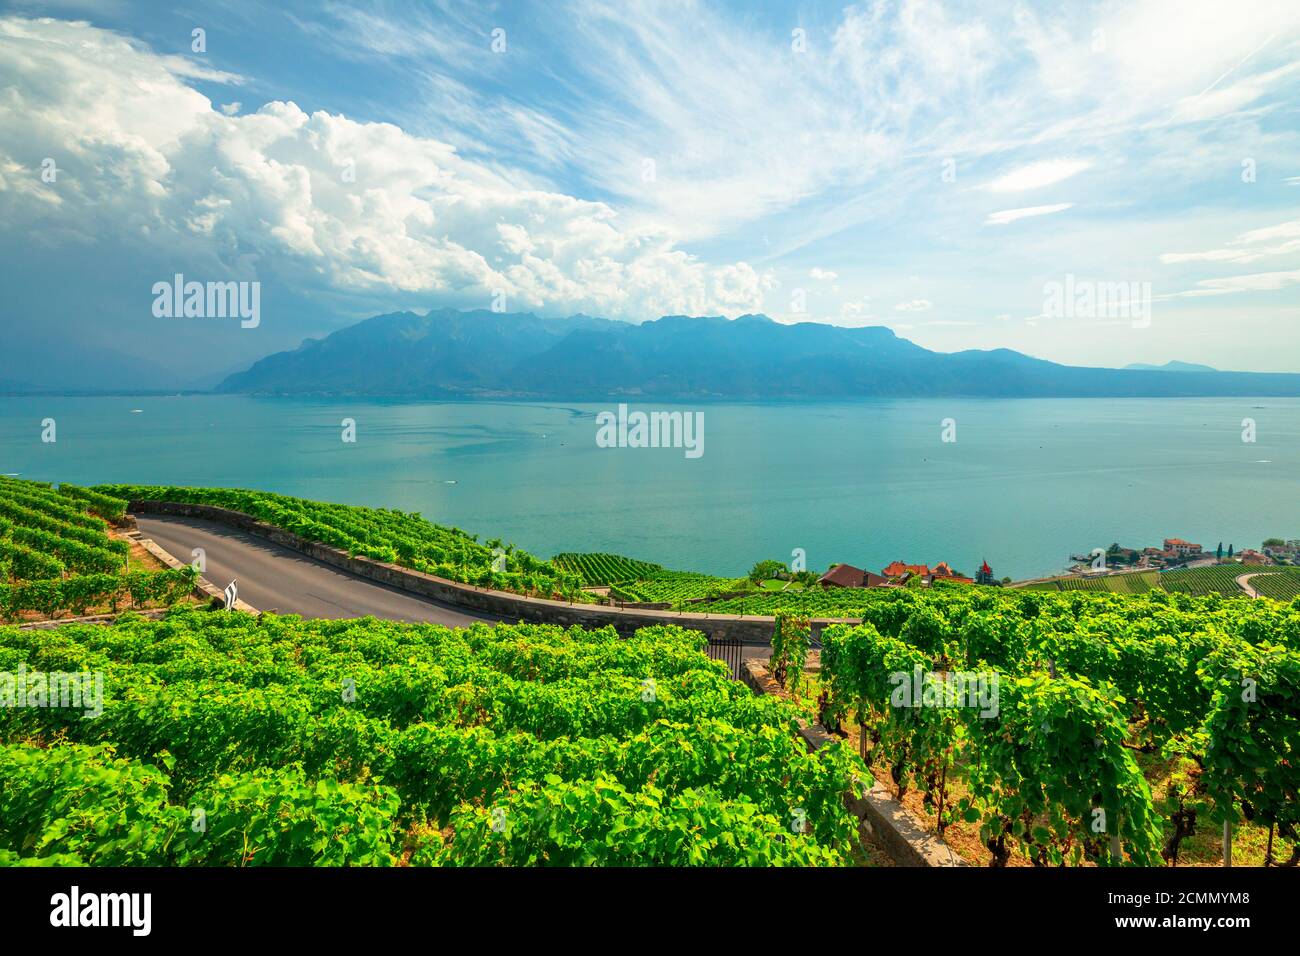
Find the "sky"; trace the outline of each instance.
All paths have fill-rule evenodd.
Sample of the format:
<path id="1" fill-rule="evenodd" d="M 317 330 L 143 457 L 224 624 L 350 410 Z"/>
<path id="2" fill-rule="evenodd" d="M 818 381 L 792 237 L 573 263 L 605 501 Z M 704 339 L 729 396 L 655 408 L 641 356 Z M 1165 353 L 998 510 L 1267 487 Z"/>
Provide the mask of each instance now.
<path id="1" fill-rule="evenodd" d="M 1066 364 L 1115 366 L 1174 359 L 1239 370 L 1300 371 L 1300 5 L 1293 0 L 1156 0 L 1116 3 L 790 3 L 420 2 L 0 3 L 0 380 L 65 388 L 104 384 L 167 388 L 205 386 L 261 357 L 382 312 L 448 307 L 597 315 L 639 323 L 666 314 L 767 314 L 778 321 L 887 326 L 929 349 L 1010 348 Z M 156 315 L 154 285 L 179 273 L 189 282 L 259 282 L 259 322 Z M 1143 313 L 1051 307 L 1051 289 L 1132 289 Z"/>

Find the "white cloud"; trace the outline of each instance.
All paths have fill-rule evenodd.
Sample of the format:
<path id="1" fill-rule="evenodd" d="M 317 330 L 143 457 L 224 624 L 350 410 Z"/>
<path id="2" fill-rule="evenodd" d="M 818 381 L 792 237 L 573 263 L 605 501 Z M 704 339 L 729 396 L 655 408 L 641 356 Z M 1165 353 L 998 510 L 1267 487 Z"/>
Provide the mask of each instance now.
<path id="1" fill-rule="evenodd" d="M 1039 188 L 1057 183 L 1076 175 L 1090 167 L 1091 163 L 1084 160 L 1048 160 L 1030 164 L 1011 171 L 988 184 L 987 189 L 997 192 L 1012 192 Z"/>
<path id="2" fill-rule="evenodd" d="M 1074 203 L 1060 203 L 1056 204 L 1045 205 L 998 211 L 989 214 L 985 224 L 1005 225 L 1023 218 L 1052 214 L 1066 210 L 1072 207 Z"/>
<path id="3" fill-rule="evenodd" d="M 809 277 L 816 281 L 834 281 L 838 276 L 836 272 L 822 269 L 818 267 L 813 267 L 809 272 Z"/>
<path id="4" fill-rule="evenodd" d="M 1237 236 L 1226 247 L 1196 252 L 1160 254 L 1159 260 L 1166 265 L 1187 262 L 1221 262 L 1248 263 L 1269 257 L 1300 252 L 1300 220 L 1293 220 L 1276 225 L 1248 231 Z M 1260 245 L 1274 240 L 1283 240 L 1274 245 Z"/>
<path id="5" fill-rule="evenodd" d="M 1260 228 L 1246 232 L 1239 236 L 1237 241 L 1244 243 L 1251 243 L 1300 237 L 1300 220 L 1292 220 L 1273 226 Z"/>
<path id="6" fill-rule="evenodd" d="M 508 175 L 466 159 L 444 142 L 412 135 L 391 124 L 360 122 L 322 111 L 308 114 L 291 102 L 270 102 L 251 115 L 220 109 L 185 81 L 194 78 L 230 83 L 239 78 L 160 55 L 120 35 L 81 23 L 1 19 L 0 78 L 9 91 L 0 103 L 0 219 L 13 228 L 73 230 L 90 243 L 98 236 L 149 247 L 164 256 L 192 251 L 228 274 L 272 273 L 305 290 L 454 297 L 484 306 L 501 290 L 510 309 L 580 310 L 641 319 L 670 312 L 735 313 L 757 310 L 773 280 L 745 263 L 711 267 L 678 248 L 666 234 L 650 227 L 632 228 L 609 206 L 518 184 Z M 55 156 L 70 170 L 54 187 L 31 189 L 39 177 L 30 157 Z M 377 28 L 368 35 L 374 44 L 404 41 Z"/>
<path id="7" fill-rule="evenodd" d="M 900 302 L 893 307 L 896 311 L 915 312 L 927 311 L 932 308 L 932 304 L 929 300 L 923 299 L 916 299 L 908 301 Z"/>
<path id="8" fill-rule="evenodd" d="M 1274 291 L 1300 283 L 1300 270 L 1255 274 L 1202 280 L 1197 282 L 1195 288 L 1176 293 L 1169 297 L 1196 297 L 1215 296 L 1243 292 Z"/>

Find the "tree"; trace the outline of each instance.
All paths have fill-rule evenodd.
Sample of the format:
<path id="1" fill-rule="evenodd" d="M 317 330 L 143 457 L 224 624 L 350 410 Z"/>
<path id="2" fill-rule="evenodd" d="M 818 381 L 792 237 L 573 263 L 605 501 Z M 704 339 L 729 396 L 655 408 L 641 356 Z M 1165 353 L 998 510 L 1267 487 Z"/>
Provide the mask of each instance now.
<path id="1" fill-rule="evenodd" d="M 1265 539 L 1262 543 L 1262 547 L 1266 548 L 1271 547 L 1284 547 L 1284 542 L 1282 539 L 1274 537 Z"/>
<path id="2" fill-rule="evenodd" d="M 1232 558 L 1234 554 L 1234 549 L 1232 544 L 1230 542 L 1227 554 L 1229 558 Z"/>
<path id="3" fill-rule="evenodd" d="M 1221 560 L 1223 556 L 1223 545 L 1220 541 L 1216 550 L 1216 559 Z"/>
<path id="4" fill-rule="evenodd" d="M 749 574 L 749 579 L 756 584 L 766 580 L 778 577 L 786 572 L 786 566 L 777 560 L 761 560 L 754 565 Z"/>

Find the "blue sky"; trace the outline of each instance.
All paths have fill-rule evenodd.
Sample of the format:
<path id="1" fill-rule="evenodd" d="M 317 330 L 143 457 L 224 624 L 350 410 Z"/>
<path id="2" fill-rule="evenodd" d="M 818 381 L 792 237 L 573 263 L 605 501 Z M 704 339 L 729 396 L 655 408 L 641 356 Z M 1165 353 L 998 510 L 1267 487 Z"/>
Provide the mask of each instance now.
<path id="1" fill-rule="evenodd" d="M 108 1 L 0 5 L 0 272 L 8 293 L 0 310 L 11 344 L 0 379 L 56 381 L 60 367 L 82 382 L 112 368 L 168 386 L 198 383 L 376 312 L 444 306 L 487 308 L 498 293 L 512 312 L 589 313 L 640 322 L 670 312 L 731 315 L 760 310 L 779 320 L 884 326 L 935 350 L 1008 347 L 1069 364 L 1108 365 L 1180 359 L 1239 369 L 1300 371 L 1300 4 L 1281 2 L 726 4 L 692 3 L 207 3 L 181 6 Z M 161 320 L 151 316 L 149 286 L 178 272 L 195 279 L 255 279 L 263 284 L 263 321 L 255 331 L 222 322 Z M 1150 321 L 1044 315 L 1045 289 L 1069 276 L 1081 282 L 1150 284 Z M 61 170 L 55 183 L 39 178 L 47 157 Z M 193 29 L 205 30 L 206 50 L 193 50 Z"/>

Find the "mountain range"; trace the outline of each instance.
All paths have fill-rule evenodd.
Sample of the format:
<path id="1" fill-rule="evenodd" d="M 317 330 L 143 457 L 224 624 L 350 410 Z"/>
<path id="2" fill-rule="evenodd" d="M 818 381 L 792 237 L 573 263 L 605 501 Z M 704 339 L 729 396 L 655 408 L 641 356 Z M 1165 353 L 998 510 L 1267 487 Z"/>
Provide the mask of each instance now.
<path id="1" fill-rule="evenodd" d="M 1142 363 L 1132 363 L 1123 367 L 1127 370 L 1164 371 L 1189 372 L 1213 372 L 1217 370 L 1210 366 L 1201 364 L 1189 363 L 1174 360 L 1167 362 L 1162 365 L 1154 365 Z"/>
<path id="2" fill-rule="evenodd" d="M 667 316 L 637 325 L 580 315 L 564 319 L 542 318 L 532 314 L 442 309 L 420 315 L 408 311 L 377 316 L 318 339 L 305 340 L 297 349 L 271 355 L 220 383 L 220 392 L 280 395 L 361 395 L 381 397 L 482 398 L 733 400 L 959 396 L 1048 397 L 1300 396 L 1300 374 L 1224 372 L 1177 362 L 1165 367 L 1114 369 L 1066 366 L 1005 349 L 932 352 L 882 327 L 843 328 L 819 323 L 780 324 L 761 314 L 735 318 Z"/>

